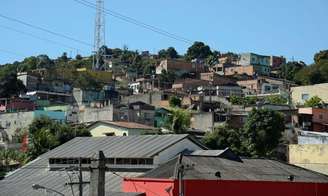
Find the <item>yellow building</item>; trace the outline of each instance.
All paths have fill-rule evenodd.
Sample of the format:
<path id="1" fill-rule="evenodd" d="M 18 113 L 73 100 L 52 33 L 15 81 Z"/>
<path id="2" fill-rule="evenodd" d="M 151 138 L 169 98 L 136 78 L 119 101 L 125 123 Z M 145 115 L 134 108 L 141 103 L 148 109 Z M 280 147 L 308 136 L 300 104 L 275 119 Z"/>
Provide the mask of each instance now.
<path id="1" fill-rule="evenodd" d="M 294 145 L 289 145 L 289 163 L 301 167 L 308 169 L 328 175 L 328 144 L 304 144 L 302 145 L 296 144 Z"/>
<path id="2" fill-rule="evenodd" d="M 294 105 L 303 105 L 305 102 L 307 100 L 314 96 L 317 96 L 321 98 L 323 102 L 328 103 L 328 83 L 321 83 L 323 84 L 319 84 L 304 86 L 292 87 L 291 90 L 292 101 Z"/>
<path id="3" fill-rule="evenodd" d="M 149 126 L 137 123 L 132 122 L 114 121 L 116 122 L 110 121 L 97 121 L 88 126 L 88 129 L 93 137 L 115 136 L 125 136 L 140 135 L 147 134 L 151 133 L 154 134 L 158 133 L 158 129 L 154 127 Z"/>

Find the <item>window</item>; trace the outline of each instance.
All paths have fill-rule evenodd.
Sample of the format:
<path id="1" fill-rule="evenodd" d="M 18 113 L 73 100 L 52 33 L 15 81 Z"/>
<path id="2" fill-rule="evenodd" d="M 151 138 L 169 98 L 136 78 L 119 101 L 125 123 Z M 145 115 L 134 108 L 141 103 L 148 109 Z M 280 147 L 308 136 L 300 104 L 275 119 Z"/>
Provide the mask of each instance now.
<path id="1" fill-rule="evenodd" d="M 319 114 L 319 119 L 322 120 L 323 118 L 323 114 Z"/>
<path id="2" fill-rule="evenodd" d="M 113 132 L 109 132 L 111 133 L 103 133 L 107 136 L 115 136 L 115 133 Z"/>
<path id="3" fill-rule="evenodd" d="M 123 164 L 123 159 L 121 158 L 117 158 L 116 160 L 116 164 Z"/>
<path id="4" fill-rule="evenodd" d="M 106 164 L 114 164 L 114 158 L 106 158 Z"/>
<path id="5" fill-rule="evenodd" d="M 305 93 L 303 94 L 302 95 L 302 100 L 304 100 L 304 101 L 309 99 L 309 94 Z"/>
<path id="6" fill-rule="evenodd" d="M 153 163 L 153 159 L 146 159 L 146 165 L 152 165 Z"/>

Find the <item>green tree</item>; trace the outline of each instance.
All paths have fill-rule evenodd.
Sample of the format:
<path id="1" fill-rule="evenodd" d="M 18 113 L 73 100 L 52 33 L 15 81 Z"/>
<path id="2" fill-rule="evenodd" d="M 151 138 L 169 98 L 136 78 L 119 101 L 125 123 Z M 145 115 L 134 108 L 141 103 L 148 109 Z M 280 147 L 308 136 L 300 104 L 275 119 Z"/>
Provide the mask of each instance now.
<path id="1" fill-rule="evenodd" d="M 82 60 L 84 58 L 79 54 L 77 54 L 75 58 L 77 60 Z"/>
<path id="2" fill-rule="evenodd" d="M 265 97 L 265 101 L 271 104 L 285 104 L 287 103 L 287 99 L 279 95 L 271 95 L 273 96 L 269 96 Z"/>
<path id="3" fill-rule="evenodd" d="M 178 53 L 175 49 L 174 47 L 170 47 L 166 49 L 161 49 L 158 53 L 158 57 L 163 59 L 164 58 L 174 59 L 179 57 Z"/>
<path id="4" fill-rule="evenodd" d="M 12 164 L 18 164 L 21 166 L 25 165 L 30 159 L 30 157 L 25 153 L 12 149 L 0 149 L 0 172 L 0 177 L 4 176 L 6 173 L 7 172 L 10 170 L 9 167 Z M 1 171 L 1 170 L 5 170 L 3 171 Z"/>
<path id="5" fill-rule="evenodd" d="M 244 103 L 244 98 L 239 96 L 237 96 L 233 95 L 229 97 L 229 101 L 234 105 L 243 105 Z"/>
<path id="6" fill-rule="evenodd" d="M 186 133 L 190 125 L 190 122 L 191 116 L 189 112 L 185 110 L 177 108 L 173 108 L 172 110 L 171 108 L 171 114 L 168 116 L 167 121 L 165 127 L 174 132 L 177 134 L 181 134 Z"/>
<path id="7" fill-rule="evenodd" d="M 323 50 L 319 52 L 314 55 L 314 61 L 317 65 L 320 61 L 324 60 L 328 60 L 328 50 Z"/>
<path id="8" fill-rule="evenodd" d="M 248 117 L 243 129 L 244 131 L 243 145 L 248 153 L 252 156 L 255 157 L 261 156 L 260 157 L 272 156 L 273 152 L 280 142 L 281 138 L 285 128 L 283 115 L 280 113 L 275 111 L 264 109 L 253 109 L 248 116 Z"/>
<path id="9" fill-rule="evenodd" d="M 241 105 L 246 106 L 255 105 L 257 100 L 257 97 L 253 96 L 249 97 L 231 96 L 230 96 L 229 100 L 232 104 L 237 105 Z"/>
<path id="10" fill-rule="evenodd" d="M 204 44 L 203 42 L 194 42 L 194 44 L 188 48 L 186 55 L 186 57 L 189 61 L 190 60 L 197 58 L 201 59 L 205 59 L 212 54 L 211 50 L 209 46 Z"/>
<path id="11" fill-rule="evenodd" d="M 173 59 L 178 58 L 178 53 L 175 49 L 174 47 L 170 47 L 166 50 L 167 54 L 167 58 L 169 58 Z"/>
<path id="12" fill-rule="evenodd" d="M 296 73 L 294 77 L 294 81 L 299 84 L 306 85 L 328 82 L 328 50 L 324 50 L 319 52 L 314 55 L 314 59 L 315 63 L 300 70 Z"/>
<path id="13" fill-rule="evenodd" d="M 36 119 L 31 123 L 29 127 L 30 141 L 30 146 L 29 153 L 33 159 L 40 155 L 66 142 L 75 137 L 82 136 L 90 136 L 90 132 L 84 127 L 72 127 L 66 124 L 62 124 L 58 122 L 52 120 L 47 117 L 43 116 Z"/>
<path id="14" fill-rule="evenodd" d="M 206 58 L 205 62 L 208 67 L 211 67 L 217 64 L 218 64 L 218 59 L 217 55 L 212 54 L 214 55 L 210 55 Z"/>
<path id="15" fill-rule="evenodd" d="M 43 54 L 42 55 L 38 55 L 37 57 L 38 61 L 37 68 L 48 68 L 48 69 L 53 67 L 54 65 L 54 61 L 47 56 L 48 55 Z"/>
<path id="16" fill-rule="evenodd" d="M 305 101 L 304 106 L 307 107 L 321 107 L 325 104 L 324 103 L 321 98 L 317 96 L 314 96 L 309 99 Z"/>
<path id="17" fill-rule="evenodd" d="M 158 57 L 162 59 L 167 57 L 167 51 L 165 49 L 161 49 L 160 51 L 159 49 L 158 56 Z"/>
<path id="18" fill-rule="evenodd" d="M 179 97 L 175 96 L 171 96 L 169 99 L 169 103 L 170 107 L 181 107 L 181 99 Z"/>
<path id="19" fill-rule="evenodd" d="M 12 72 L 0 77 L 0 97 L 3 97 L 8 98 L 12 96 L 18 96 L 21 92 L 25 92 L 26 90 L 25 86 L 24 85 L 21 80 L 18 80 L 17 77 L 16 73 Z"/>
<path id="20" fill-rule="evenodd" d="M 281 65 L 278 71 L 278 76 L 281 78 L 293 81 L 295 81 L 295 74 L 299 71 L 306 67 L 306 64 L 304 62 L 300 62 L 292 61 L 294 62 L 289 62 L 285 64 Z"/>
<path id="21" fill-rule="evenodd" d="M 236 130 L 233 129 L 228 127 L 229 126 L 223 125 L 225 126 L 220 126 L 213 128 L 215 129 L 211 132 L 207 132 L 202 140 L 202 141 L 205 145 L 211 149 L 224 149 L 228 147 L 234 152 L 239 154 L 243 154 L 242 140 L 243 134 L 242 136 L 242 131 L 238 129 Z"/>
<path id="22" fill-rule="evenodd" d="M 162 72 L 159 76 L 159 79 L 162 85 L 163 83 L 165 87 L 169 87 L 172 83 L 173 85 L 173 83 L 177 77 L 175 73 L 171 71 L 167 72 L 166 70 L 162 70 Z"/>

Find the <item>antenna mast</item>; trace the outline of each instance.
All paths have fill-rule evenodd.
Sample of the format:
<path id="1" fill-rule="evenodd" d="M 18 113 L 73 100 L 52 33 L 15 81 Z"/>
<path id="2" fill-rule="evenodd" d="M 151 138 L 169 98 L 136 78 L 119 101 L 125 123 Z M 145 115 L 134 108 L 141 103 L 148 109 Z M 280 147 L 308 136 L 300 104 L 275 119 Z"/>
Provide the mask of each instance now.
<path id="1" fill-rule="evenodd" d="M 96 70 L 101 70 L 103 67 L 103 62 L 100 62 L 102 56 L 103 51 L 100 51 L 100 48 L 105 45 L 105 25 L 104 4 L 104 0 L 96 0 L 96 11 L 95 26 L 94 45 L 95 57 L 96 57 L 95 61 L 93 65 L 93 69 Z"/>

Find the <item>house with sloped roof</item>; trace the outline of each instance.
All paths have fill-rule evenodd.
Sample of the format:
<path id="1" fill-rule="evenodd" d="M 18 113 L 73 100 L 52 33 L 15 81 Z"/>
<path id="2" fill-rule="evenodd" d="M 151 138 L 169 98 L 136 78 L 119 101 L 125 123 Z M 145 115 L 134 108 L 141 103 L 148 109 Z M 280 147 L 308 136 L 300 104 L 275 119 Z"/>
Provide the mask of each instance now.
<path id="1" fill-rule="evenodd" d="M 79 187 L 73 183 L 79 181 L 76 169 L 81 159 L 82 173 L 83 181 L 90 182 L 90 160 L 93 154 L 101 150 L 106 157 L 105 192 L 122 192 L 121 184 L 124 178 L 129 177 L 135 177 L 145 174 L 145 172 L 155 168 L 173 158 L 178 154 L 184 151 L 188 151 L 203 150 L 207 148 L 188 135 L 154 135 L 132 136 L 121 137 L 117 136 L 109 137 L 77 137 L 58 147 L 40 156 L 19 169 L 6 175 L 4 179 L 0 181 L 0 185 L 1 195 L 15 196 L 19 195 L 30 196 L 44 196 L 44 192 L 32 189 L 32 185 L 35 184 L 55 190 L 67 196 L 76 195 L 79 193 Z M 83 195 L 88 195 L 89 188 L 89 184 L 83 184 Z"/>
<path id="2" fill-rule="evenodd" d="M 115 136 L 128 136 L 137 135 L 150 134 L 154 134 L 159 133 L 159 129 L 154 127 L 138 123 L 133 122 L 119 121 L 96 121 L 88 126 L 88 129 L 93 137 Z"/>
<path id="3" fill-rule="evenodd" d="M 128 192 L 144 192 L 146 196 L 165 195 L 177 196 L 180 195 L 195 196 L 204 195 L 228 195 L 277 196 L 308 196 L 313 195 L 320 196 L 324 196 L 328 195 L 328 176 L 279 161 L 261 158 L 244 158 L 234 155 L 231 150 L 226 149 L 221 151 L 203 150 L 199 150 L 189 154 L 180 155 L 141 176 L 134 178 L 125 178 L 123 184 L 123 191 Z"/>

